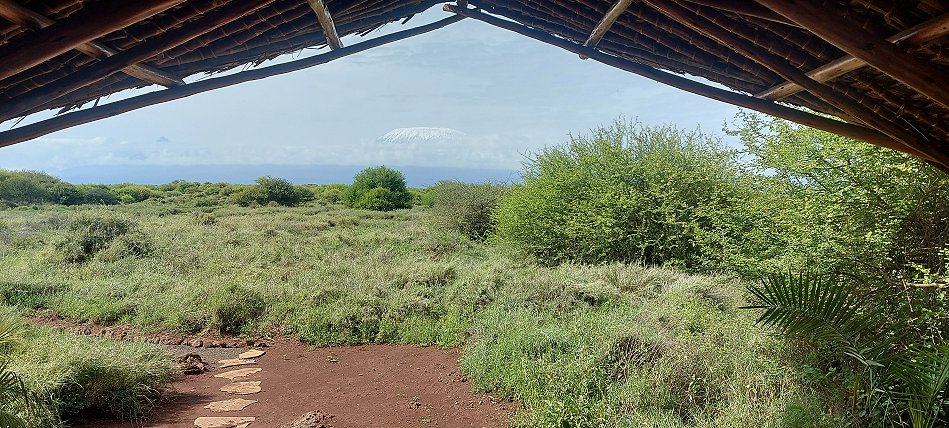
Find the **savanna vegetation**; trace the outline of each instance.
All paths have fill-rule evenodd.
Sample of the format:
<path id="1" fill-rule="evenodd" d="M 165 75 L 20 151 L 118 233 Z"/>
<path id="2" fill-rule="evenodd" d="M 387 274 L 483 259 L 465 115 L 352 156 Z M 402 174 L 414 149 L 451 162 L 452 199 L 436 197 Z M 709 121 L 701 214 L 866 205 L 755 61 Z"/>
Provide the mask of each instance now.
<path id="1" fill-rule="evenodd" d="M 746 146 L 740 151 L 695 131 L 618 122 L 533 155 L 525 163 L 521 184 L 443 182 L 428 189 L 407 189 L 401 173 L 381 166 L 361 172 L 352 185 L 298 186 L 267 176 L 250 185 L 175 182 L 160 186 L 96 186 L 113 195 L 112 205 L 0 195 L 8 208 L 0 212 L 0 301 L 12 313 L 189 333 L 213 330 L 236 335 L 284 334 L 314 345 L 390 343 L 463 347 L 461 366 L 476 388 L 523 402 L 515 426 L 798 427 L 935 427 L 946 423 L 949 315 L 946 302 L 949 243 L 949 175 L 898 153 L 753 115 L 742 115 L 732 131 Z M 30 426 L 62 425 L 88 411 L 131 417 L 141 416 L 171 373 L 160 352 L 141 343 L 118 343 L 25 326 L 9 314 L 0 382 L 1 417 L 21 418 Z M 4 172 L 46 189 L 61 181 L 33 172 Z M 79 399 L 74 388 L 99 392 Z"/>

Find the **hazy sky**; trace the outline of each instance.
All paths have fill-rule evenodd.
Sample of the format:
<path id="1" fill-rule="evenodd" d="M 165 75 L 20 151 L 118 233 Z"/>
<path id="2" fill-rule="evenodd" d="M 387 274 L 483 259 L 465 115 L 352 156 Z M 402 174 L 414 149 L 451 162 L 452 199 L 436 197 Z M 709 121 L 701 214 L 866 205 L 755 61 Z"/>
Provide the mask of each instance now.
<path id="1" fill-rule="evenodd" d="M 674 123 L 720 135 L 723 123 L 732 119 L 737 108 L 695 96 L 572 54 L 477 21 L 465 20 L 443 29 L 298 72 L 197 95 L 51 134 L 40 139 L 0 150 L 0 168 L 55 171 L 89 165 L 302 164 L 464 166 L 488 168 L 517 168 L 526 152 L 564 142 L 570 134 L 581 133 L 621 116 L 651 124 Z M 388 149 L 377 139 L 395 129 L 413 127 L 451 128 L 464 137 L 453 141 L 458 150 L 431 150 L 423 143 Z M 448 16 L 440 10 L 431 10 L 407 23 L 411 27 Z M 401 26 L 393 23 L 367 37 L 400 30 Z M 137 91 L 113 96 L 105 102 L 141 93 Z M 346 37 L 344 44 L 358 43 L 359 37 Z M 306 50 L 296 56 L 312 56 L 317 50 Z M 34 115 L 26 123 L 49 115 Z"/>

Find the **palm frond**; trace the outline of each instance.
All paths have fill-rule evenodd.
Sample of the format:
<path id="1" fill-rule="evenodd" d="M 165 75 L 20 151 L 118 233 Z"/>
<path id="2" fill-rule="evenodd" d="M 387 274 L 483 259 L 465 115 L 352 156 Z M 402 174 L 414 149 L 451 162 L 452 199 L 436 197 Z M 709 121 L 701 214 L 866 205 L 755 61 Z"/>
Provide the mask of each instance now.
<path id="1" fill-rule="evenodd" d="M 855 359 L 865 366 L 880 366 L 878 359 L 883 349 L 884 335 L 880 333 L 879 310 L 865 309 L 843 284 L 831 277 L 808 271 L 797 273 L 790 272 L 770 275 L 757 284 L 747 287 L 755 300 L 753 305 L 742 307 L 746 309 L 764 309 L 756 323 L 775 328 L 785 335 L 811 338 L 824 341 L 843 353 Z"/>
<path id="2" fill-rule="evenodd" d="M 4 410 L 0 409 L 0 428 L 26 428 L 27 426 L 25 421 L 14 415 Z"/>
<path id="3" fill-rule="evenodd" d="M 890 368 L 891 374 L 899 380 L 903 387 L 900 393 L 901 397 L 908 405 L 909 415 L 914 428 L 932 428 L 939 422 L 940 414 L 944 413 L 949 405 L 949 390 L 949 344 L 936 347 L 935 351 L 922 351 L 910 353 L 901 356 Z"/>

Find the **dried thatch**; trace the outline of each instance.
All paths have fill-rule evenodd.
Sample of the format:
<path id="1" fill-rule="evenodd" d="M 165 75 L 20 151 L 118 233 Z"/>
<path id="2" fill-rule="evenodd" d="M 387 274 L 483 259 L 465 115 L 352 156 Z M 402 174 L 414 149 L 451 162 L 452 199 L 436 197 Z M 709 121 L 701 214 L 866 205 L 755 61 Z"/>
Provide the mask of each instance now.
<path id="1" fill-rule="evenodd" d="M 949 3 L 944 0 L 889 1 L 883 0 L 469 0 L 445 7 L 448 11 L 506 28 L 591 58 L 680 88 L 913 154 L 949 170 L 949 95 Z M 337 35 L 366 34 L 387 23 L 404 20 L 439 3 L 431 0 L 163 0 L 132 2 L 126 0 L 0 0 L 0 121 L 48 109 L 72 110 L 114 92 L 158 83 L 170 88 L 133 101 L 103 105 L 0 133 L 0 147 L 80 123 L 199 92 L 323 63 L 367 48 L 447 25 L 451 20 L 364 45 L 340 47 Z M 335 50 L 288 66 L 251 70 L 186 86 L 181 79 L 197 73 L 214 73 L 250 64 L 256 65 L 282 54 L 327 45 Z M 723 91 L 679 78 L 673 74 L 697 75 L 734 90 Z M 802 107 L 842 119 L 837 121 L 790 109 L 786 105 Z"/>

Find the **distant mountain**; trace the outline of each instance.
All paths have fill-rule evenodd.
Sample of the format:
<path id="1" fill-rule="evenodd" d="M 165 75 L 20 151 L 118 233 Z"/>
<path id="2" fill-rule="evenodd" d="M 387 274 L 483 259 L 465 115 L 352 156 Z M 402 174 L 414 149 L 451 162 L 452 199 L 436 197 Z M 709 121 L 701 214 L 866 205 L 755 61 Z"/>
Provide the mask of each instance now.
<path id="1" fill-rule="evenodd" d="M 468 138 L 464 132 L 449 128 L 423 127 L 411 127 L 409 128 L 398 128 L 388 132 L 376 140 L 378 143 L 393 144 L 401 144 L 434 142 L 439 143 L 454 143 L 463 141 Z"/>
<path id="2" fill-rule="evenodd" d="M 99 184 L 111 184 L 128 182 L 142 184 L 162 184 L 177 180 L 206 182 L 252 183 L 258 177 L 268 175 L 287 179 L 298 184 L 318 184 L 351 183 L 354 175 L 368 166 L 314 165 L 197 165 L 177 166 L 155 165 L 103 165 L 99 166 L 83 166 L 48 172 L 68 182 L 76 184 L 94 183 Z M 457 180 L 467 182 L 515 182 L 519 180 L 518 171 L 499 169 L 408 166 L 389 166 L 403 172 L 410 187 L 425 187 L 443 180 Z"/>

